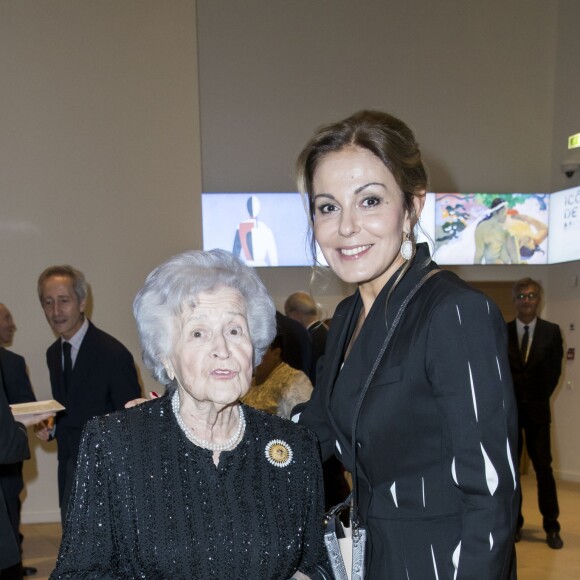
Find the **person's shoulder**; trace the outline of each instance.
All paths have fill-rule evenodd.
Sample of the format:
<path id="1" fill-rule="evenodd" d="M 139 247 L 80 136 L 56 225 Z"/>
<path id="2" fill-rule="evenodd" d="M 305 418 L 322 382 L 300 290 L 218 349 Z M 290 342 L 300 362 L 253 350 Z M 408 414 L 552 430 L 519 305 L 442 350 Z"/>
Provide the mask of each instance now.
<path id="1" fill-rule="evenodd" d="M 551 330 L 551 331 L 560 333 L 560 328 L 558 324 L 545 320 L 546 319 L 537 318 L 536 327 L 542 329 L 542 331 Z"/>
<path id="2" fill-rule="evenodd" d="M 475 289 L 454 273 L 450 271 L 442 269 L 427 282 L 431 287 L 435 295 L 443 299 L 457 299 L 464 298 L 468 300 L 473 299 L 478 299 L 485 296 L 483 293 Z"/>
<path id="3" fill-rule="evenodd" d="M 61 340 L 59 336 L 47 349 L 46 354 L 48 356 L 53 355 L 56 353 L 60 355 L 61 353 L 61 345 L 60 347 Z"/>
<path id="4" fill-rule="evenodd" d="M 86 341 L 90 344 L 96 345 L 113 353 L 116 352 L 120 354 L 130 353 L 123 343 L 113 336 L 94 325 L 92 322 L 89 322 L 89 327 L 83 341 Z"/>
<path id="5" fill-rule="evenodd" d="M 101 432 L 126 434 L 128 432 L 142 427 L 150 429 L 156 420 L 165 417 L 169 408 L 163 396 L 143 403 L 127 409 L 122 409 L 94 417 L 87 422 L 87 425 Z"/>
<path id="6" fill-rule="evenodd" d="M 471 286 L 454 273 L 446 270 L 442 270 L 438 274 L 432 277 L 431 281 L 431 291 L 429 298 L 434 308 L 439 308 L 455 310 L 460 317 L 462 310 L 476 311 L 478 310 L 484 313 L 501 316 L 499 309 L 495 303 L 489 297 L 479 290 Z"/>
<path id="7" fill-rule="evenodd" d="M 279 439 L 291 443 L 310 446 L 316 442 L 316 438 L 313 432 L 303 425 L 295 423 L 289 419 L 282 418 L 260 410 L 244 405 L 243 408 L 249 426 L 255 431 L 255 435 L 259 438 L 272 440 Z"/>
<path id="8" fill-rule="evenodd" d="M 3 347 L 0 347 L 0 358 L 4 364 L 25 364 L 25 360 L 23 356 L 16 353 Z"/>

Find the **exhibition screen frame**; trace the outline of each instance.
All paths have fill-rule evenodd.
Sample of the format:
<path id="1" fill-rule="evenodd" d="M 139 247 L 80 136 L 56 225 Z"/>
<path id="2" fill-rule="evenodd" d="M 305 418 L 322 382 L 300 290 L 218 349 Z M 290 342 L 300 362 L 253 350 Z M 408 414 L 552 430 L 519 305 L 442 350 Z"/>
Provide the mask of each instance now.
<path id="1" fill-rule="evenodd" d="M 416 232 L 417 241 L 428 241 L 435 260 L 441 265 L 548 264 L 580 260 L 580 186 L 552 193 L 428 193 Z M 307 213 L 301 194 L 294 192 L 278 193 L 268 192 L 202 193 L 203 249 L 221 248 L 230 251 L 250 265 L 258 267 L 312 266 L 314 262 L 310 245 Z M 323 256 L 317 250 L 317 262 L 326 265 Z"/>

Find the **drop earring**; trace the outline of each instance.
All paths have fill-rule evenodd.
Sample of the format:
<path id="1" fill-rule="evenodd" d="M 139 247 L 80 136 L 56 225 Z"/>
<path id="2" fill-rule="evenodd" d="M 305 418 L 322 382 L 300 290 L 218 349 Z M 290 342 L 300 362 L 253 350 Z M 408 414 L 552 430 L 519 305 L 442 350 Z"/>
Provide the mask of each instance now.
<path id="1" fill-rule="evenodd" d="M 405 233 L 405 238 L 401 245 L 400 253 L 403 259 L 407 261 L 411 259 L 413 255 L 413 244 L 410 238 L 411 238 L 410 233 Z"/>

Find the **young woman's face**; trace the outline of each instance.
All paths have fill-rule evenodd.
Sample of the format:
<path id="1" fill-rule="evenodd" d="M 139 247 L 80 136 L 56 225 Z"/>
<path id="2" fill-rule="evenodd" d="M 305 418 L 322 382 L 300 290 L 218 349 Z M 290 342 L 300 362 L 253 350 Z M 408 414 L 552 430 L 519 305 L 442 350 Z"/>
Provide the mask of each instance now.
<path id="1" fill-rule="evenodd" d="M 351 147 L 328 154 L 319 161 L 313 177 L 314 235 L 331 269 L 344 281 L 370 287 L 377 293 L 404 261 L 400 254 L 400 249 L 405 233 L 411 233 L 411 224 L 408 212 L 403 205 L 403 195 L 392 174 L 382 161 L 366 149 Z"/>

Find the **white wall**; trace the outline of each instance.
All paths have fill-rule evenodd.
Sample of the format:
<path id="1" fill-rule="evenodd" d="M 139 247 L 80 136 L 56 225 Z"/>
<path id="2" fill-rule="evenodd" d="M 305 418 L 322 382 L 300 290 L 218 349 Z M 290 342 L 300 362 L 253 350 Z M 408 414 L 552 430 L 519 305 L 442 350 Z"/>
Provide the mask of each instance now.
<path id="1" fill-rule="evenodd" d="M 200 247 L 201 233 L 195 226 L 200 210 L 200 167 L 195 4 L 188 0 L 101 0 L 92 3 L 73 0 L 2 0 L 0 7 L 0 156 L 3 165 L 0 174 L 0 261 L 2 268 L 0 299 L 10 307 L 18 327 L 13 350 L 25 355 L 38 398 L 51 397 L 44 352 L 54 338 L 42 314 L 36 295 L 36 278 L 47 265 L 69 263 L 84 271 L 93 289 L 93 321 L 125 343 L 140 364 L 140 350 L 131 311 L 132 300 L 148 272 L 166 257 L 192 247 Z M 24 521 L 58 521 L 55 444 L 33 444 L 34 461 L 26 462 L 27 494 L 23 515 Z M 149 389 L 155 384 L 142 369 L 144 383 Z"/>

